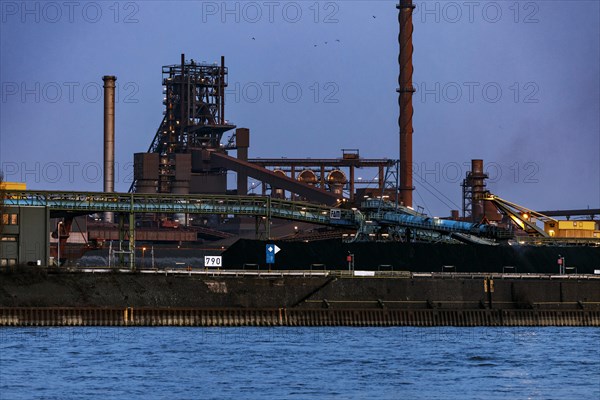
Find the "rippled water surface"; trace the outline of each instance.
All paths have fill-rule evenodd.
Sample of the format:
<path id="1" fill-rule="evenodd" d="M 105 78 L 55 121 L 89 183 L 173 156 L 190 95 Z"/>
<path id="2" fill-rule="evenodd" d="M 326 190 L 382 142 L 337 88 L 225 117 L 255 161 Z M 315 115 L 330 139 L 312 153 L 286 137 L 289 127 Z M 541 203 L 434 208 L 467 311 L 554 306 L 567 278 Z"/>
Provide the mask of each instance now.
<path id="1" fill-rule="evenodd" d="M 329 399 L 593 399 L 600 400 L 600 329 L 588 328 L 37 328 L 2 328 L 0 332 L 0 399 L 234 399 Z"/>

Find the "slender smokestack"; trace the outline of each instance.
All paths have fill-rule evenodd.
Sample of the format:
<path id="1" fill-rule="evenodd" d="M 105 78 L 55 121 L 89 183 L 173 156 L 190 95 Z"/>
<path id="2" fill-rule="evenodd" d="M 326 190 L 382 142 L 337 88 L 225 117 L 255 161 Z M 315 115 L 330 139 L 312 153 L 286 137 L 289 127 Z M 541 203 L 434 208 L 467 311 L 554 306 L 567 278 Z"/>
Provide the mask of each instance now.
<path id="1" fill-rule="evenodd" d="M 104 192 L 110 193 L 114 191 L 114 157 L 115 129 L 115 83 L 117 78 L 114 76 L 103 76 L 104 86 Z M 105 221 L 109 222 L 113 222 L 113 213 L 105 213 Z"/>
<path id="2" fill-rule="evenodd" d="M 225 57 L 221 55 L 220 81 L 220 125 L 225 125 Z"/>
<path id="3" fill-rule="evenodd" d="M 179 102 L 180 106 L 180 130 L 179 134 L 178 141 L 183 140 L 183 134 L 185 125 L 187 125 L 187 120 L 185 117 L 184 109 L 185 99 L 185 55 L 183 52 L 181 55 L 181 67 L 180 98 Z"/>
<path id="4" fill-rule="evenodd" d="M 400 70 L 399 77 L 399 89 L 397 90 L 399 94 L 399 117 L 400 149 L 400 198 L 404 205 L 412 207 L 413 203 L 412 198 L 414 188 L 412 176 L 413 171 L 412 142 L 413 127 L 412 122 L 413 110 L 412 97 L 415 90 L 412 84 L 413 66 L 412 60 L 413 50 L 412 35 L 413 31 L 412 14 L 415 7 L 412 0 L 401 0 L 397 7 L 399 14 L 399 58 L 398 58 Z"/>
<path id="5" fill-rule="evenodd" d="M 473 159 L 472 162 L 470 178 L 471 176 L 472 194 L 472 222 L 480 222 L 485 215 L 485 206 L 484 201 L 480 198 L 485 194 L 486 188 L 485 180 L 488 176 L 484 172 L 484 162 L 480 159 Z"/>

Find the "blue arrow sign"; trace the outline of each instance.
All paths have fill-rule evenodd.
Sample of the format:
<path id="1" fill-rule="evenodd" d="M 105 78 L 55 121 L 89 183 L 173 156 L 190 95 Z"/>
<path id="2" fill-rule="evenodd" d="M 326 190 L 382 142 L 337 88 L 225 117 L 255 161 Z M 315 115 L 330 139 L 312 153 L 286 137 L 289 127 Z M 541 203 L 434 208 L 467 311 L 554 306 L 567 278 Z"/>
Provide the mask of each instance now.
<path id="1" fill-rule="evenodd" d="M 266 263 L 269 264 L 274 264 L 275 262 L 275 254 L 277 254 L 281 249 L 277 246 L 273 244 L 267 244 L 266 247 Z"/>

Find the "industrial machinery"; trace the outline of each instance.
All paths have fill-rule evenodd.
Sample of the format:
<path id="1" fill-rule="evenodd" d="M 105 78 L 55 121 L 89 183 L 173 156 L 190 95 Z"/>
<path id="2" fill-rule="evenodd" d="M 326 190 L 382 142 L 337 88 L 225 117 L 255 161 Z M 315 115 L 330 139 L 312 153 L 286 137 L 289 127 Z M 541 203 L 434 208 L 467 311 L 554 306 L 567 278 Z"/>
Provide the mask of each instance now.
<path id="1" fill-rule="evenodd" d="M 290 177 L 310 186 L 314 186 L 333 193 L 340 199 L 345 199 L 351 204 L 358 206 L 365 197 L 375 197 L 381 195 L 389 181 L 386 177 L 386 170 L 396 168 L 396 161 L 389 159 L 365 159 L 360 157 L 359 149 L 342 149 L 342 157 L 333 159 L 320 159 L 256 158 L 248 160 L 252 164 L 266 168 L 271 169 L 278 174 Z M 279 187 L 271 188 L 271 195 L 284 196 L 290 198 L 294 196 L 286 195 Z M 267 194 L 269 188 L 267 184 L 262 186 L 262 195 Z M 359 170 L 368 177 L 357 176 Z M 392 195 L 395 201 L 395 190 L 387 195 Z"/>
<path id="2" fill-rule="evenodd" d="M 600 232 L 597 221 L 593 220 L 557 220 L 541 212 L 538 212 L 501 198 L 488 192 L 484 192 L 479 198 L 481 200 L 496 207 L 505 215 L 527 236 L 539 239 L 545 239 L 545 242 L 549 242 L 564 243 L 573 242 L 586 243 L 584 242 L 596 243 L 600 242 Z M 544 226 L 538 226 L 538 221 Z"/>
<path id="3" fill-rule="evenodd" d="M 289 191 L 304 199 L 325 204 L 335 204 L 339 199 L 339 193 L 306 184 L 300 181 L 248 162 L 248 149 L 250 142 L 250 130 L 243 128 L 236 129 L 226 145 L 221 144 L 224 133 L 237 127 L 225 119 L 225 94 L 228 72 L 222 56 L 220 65 L 187 61 L 182 53 L 181 64 L 163 66 L 164 117 L 147 152 L 134 154 L 134 182 L 130 190 L 139 193 L 208 194 L 227 194 L 227 171 L 237 171 L 237 195 L 246 195 L 248 191 L 248 175 L 273 187 Z M 237 159 L 228 155 L 228 150 L 237 150 Z"/>
<path id="4" fill-rule="evenodd" d="M 199 193 L 224 193 L 226 189 L 226 176 L 224 170 L 205 164 L 206 155 L 204 151 L 224 151 L 221 147 L 222 134 L 236 127 L 225 120 L 225 91 L 228 71 L 224 64 L 224 57 L 221 58 L 221 65 L 197 63 L 193 60 L 186 62 L 183 53 L 179 64 L 162 67 L 164 102 L 165 108 L 164 117 L 151 143 L 147 153 L 138 153 L 134 155 L 134 191 L 138 193 L 172 193 L 176 194 Z"/>

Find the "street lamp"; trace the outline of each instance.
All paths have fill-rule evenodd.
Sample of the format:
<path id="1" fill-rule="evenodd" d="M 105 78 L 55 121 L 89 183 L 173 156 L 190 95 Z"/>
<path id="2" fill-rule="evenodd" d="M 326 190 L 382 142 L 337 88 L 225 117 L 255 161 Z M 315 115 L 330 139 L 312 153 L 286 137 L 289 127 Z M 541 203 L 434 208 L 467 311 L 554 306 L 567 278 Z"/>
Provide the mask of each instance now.
<path id="1" fill-rule="evenodd" d="M 63 221 L 59 221 L 57 225 L 57 266 L 60 267 L 60 249 L 61 231 L 61 225 L 63 225 Z"/>
<path id="2" fill-rule="evenodd" d="M 145 264 L 145 255 L 146 247 L 143 247 L 142 250 L 142 268 Z"/>

